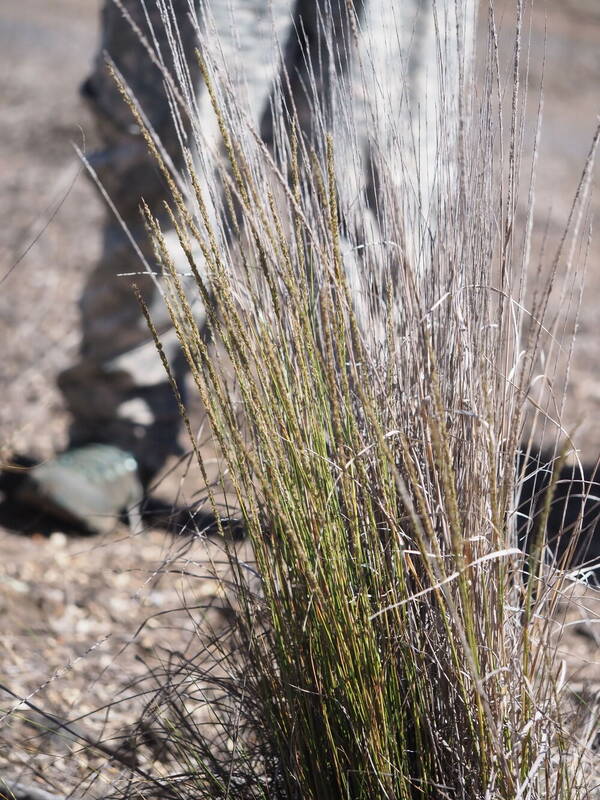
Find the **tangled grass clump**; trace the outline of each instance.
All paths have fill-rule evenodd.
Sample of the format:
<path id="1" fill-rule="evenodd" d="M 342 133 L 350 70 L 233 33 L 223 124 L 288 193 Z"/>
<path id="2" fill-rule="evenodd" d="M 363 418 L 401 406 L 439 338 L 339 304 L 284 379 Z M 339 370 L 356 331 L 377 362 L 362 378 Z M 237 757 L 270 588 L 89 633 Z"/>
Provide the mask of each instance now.
<path id="1" fill-rule="evenodd" d="M 510 125 L 504 131 L 495 27 L 491 14 L 488 64 L 480 102 L 462 77 L 459 131 L 439 114 L 437 175 L 426 208 L 404 198 L 386 158 L 375 164 L 377 204 L 368 206 L 366 190 L 348 204 L 339 182 L 353 165 L 336 163 L 338 136 L 344 137 L 347 114 L 310 144 L 300 133 L 292 110 L 269 151 L 247 121 L 235 96 L 205 53 L 201 65 L 226 153 L 215 176 L 198 174 L 188 153 L 188 173 L 175 182 L 151 136 L 147 136 L 174 194 L 169 213 L 204 306 L 213 349 L 198 325 L 192 301 L 157 221 L 146 213 L 167 284 L 165 299 L 253 547 L 252 565 L 228 545 L 231 573 L 226 589 L 236 620 L 213 665 L 184 660 L 163 689 L 160 715 L 180 765 L 171 780 L 160 777 L 166 797 L 355 800 L 431 798 L 587 798 L 582 755 L 588 743 L 573 736 L 550 615 L 564 586 L 565 575 L 545 561 L 545 513 L 529 524 L 527 552 L 519 538 L 516 511 L 519 486 L 516 468 L 540 348 L 553 342 L 542 322 L 551 287 L 538 287 L 531 313 L 525 313 L 532 199 L 522 237 L 516 220 L 516 199 L 522 192 L 522 98 L 518 81 L 521 53 L 518 33 L 515 46 Z M 574 236 L 589 169 L 588 165 L 569 225 Z M 198 697 L 207 697 L 208 728 L 196 722 Z M 228 213 L 211 213 L 221 196 Z"/>

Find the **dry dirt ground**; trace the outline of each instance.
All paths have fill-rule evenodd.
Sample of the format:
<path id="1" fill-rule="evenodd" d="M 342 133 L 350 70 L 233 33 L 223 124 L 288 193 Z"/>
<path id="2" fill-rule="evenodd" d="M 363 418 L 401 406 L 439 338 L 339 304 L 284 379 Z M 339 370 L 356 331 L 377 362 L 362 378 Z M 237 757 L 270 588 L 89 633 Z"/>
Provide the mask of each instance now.
<path id="1" fill-rule="evenodd" d="M 194 624 L 183 611 L 166 618 L 152 615 L 188 603 L 212 607 L 206 612 L 217 627 L 222 622 L 213 580 L 186 580 L 181 571 L 164 569 L 175 562 L 196 573 L 205 571 L 208 557 L 221 558 L 218 541 L 205 545 L 151 530 L 134 537 L 124 528 L 105 538 L 74 537 L 34 516 L 16 522 L 0 510 L 0 682 L 15 695 L 0 691 L 0 780 L 24 775 L 46 783 L 63 795 L 68 789 L 84 795 L 88 784 L 77 785 L 90 768 L 98 768 L 90 793 L 102 797 L 117 780 L 118 768 L 70 739 L 49 733 L 43 736 L 22 699 L 80 723 L 92 738 L 102 733 L 107 738 L 126 728 L 144 701 L 128 688 L 152 658 L 159 663 L 169 646 L 184 651 L 194 640 Z M 0 219 L 0 324 L 1 358 L 0 448 L 4 463 L 17 451 L 44 458 L 65 443 L 66 422 L 54 381 L 58 372 L 72 361 L 78 344 L 77 301 L 83 282 L 98 255 L 101 203 L 81 172 L 70 142 L 90 148 L 94 134 L 91 121 L 78 99 L 77 88 L 93 56 L 97 35 L 98 0 L 2 0 L 0 7 Z M 600 3 L 596 0 L 550 0 L 536 6 L 532 30 L 532 55 L 529 84 L 533 91 L 539 86 L 547 22 L 544 117 L 538 171 L 535 243 L 548 231 L 548 254 L 560 237 L 593 134 L 600 105 Z M 587 258 L 588 277 L 579 320 L 579 334 L 573 360 L 566 413 L 567 424 L 581 423 L 576 441 L 587 461 L 600 454 L 600 236 L 594 238 Z M 574 623 L 563 646 L 576 679 L 592 694 L 600 690 L 598 640 L 593 621 L 598 619 L 598 600 L 591 594 L 585 598 L 591 623 Z M 191 499 L 199 485 L 189 477 L 182 490 L 184 502 Z M 171 497 L 180 486 L 177 476 L 168 483 Z M 590 212 L 599 209 L 598 198 L 592 200 Z"/>

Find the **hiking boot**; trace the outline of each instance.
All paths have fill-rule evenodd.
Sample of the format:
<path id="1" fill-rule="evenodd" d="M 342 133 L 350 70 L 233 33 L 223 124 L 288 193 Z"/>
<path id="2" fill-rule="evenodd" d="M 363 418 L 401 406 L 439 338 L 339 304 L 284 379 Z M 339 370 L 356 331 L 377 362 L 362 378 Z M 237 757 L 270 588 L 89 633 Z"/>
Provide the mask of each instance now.
<path id="1" fill-rule="evenodd" d="M 139 525 L 140 517 L 139 505 L 143 497 L 143 488 L 140 480 L 137 461 L 131 454 L 115 446 L 102 444 L 91 444 L 69 450 L 33 468 L 18 491 L 18 499 L 23 503 L 33 505 L 87 530 L 91 533 L 107 533 L 114 529 L 121 513 L 127 511 L 131 527 Z"/>

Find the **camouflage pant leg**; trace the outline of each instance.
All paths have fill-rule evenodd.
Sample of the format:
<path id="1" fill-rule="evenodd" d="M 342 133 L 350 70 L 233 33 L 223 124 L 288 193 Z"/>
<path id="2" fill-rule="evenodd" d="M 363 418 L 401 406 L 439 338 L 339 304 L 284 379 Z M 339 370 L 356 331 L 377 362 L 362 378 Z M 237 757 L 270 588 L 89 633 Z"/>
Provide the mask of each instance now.
<path id="1" fill-rule="evenodd" d="M 62 374 L 58 380 L 73 418 L 71 437 L 73 445 L 89 441 L 112 442 L 134 453 L 148 474 L 154 473 L 177 447 L 179 411 L 130 284 L 132 279 L 122 275 L 142 272 L 143 265 L 113 212 L 107 212 L 102 255 L 85 287 L 81 298 L 82 344 L 80 361 Z M 105 66 L 104 52 L 108 52 L 177 170 L 181 166 L 180 145 L 159 69 L 153 64 L 143 43 L 112 0 L 106 0 L 101 16 L 101 43 L 91 74 L 82 87 L 82 95 L 91 104 L 104 148 L 90 156 L 91 165 L 150 266 L 154 259 L 138 209 L 141 196 L 156 215 L 161 216 L 161 203 L 169 193 L 126 104 Z M 261 39 L 271 34 L 270 0 L 213 0 L 212 6 L 219 34 L 230 39 L 232 8 L 243 26 L 241 42 L 256 60 Z M 170 69 L 168 40 L 156 0 L 146 1 L 147 19 L 140 0 L 123 0 L 122 6 L 145 37 L 161 52 Z M 163 306 L 152 281 L 144 275 L 135 279 L 152 311 L 157 326 L 164 334 L 163 343 L 179 380 L 184 367 Z M 188 19 L 189 0 L 172 0 L 187 64 L 197 90 L 199 77 L 192 51 L 197 44 L 196 32 Z M 273 82 L 262 69 L 256 69 L 254 93 L 257 107 L 262 107 Z M 289 27 L 291 0 L 275 0 L 281 19 L 285 15 Z"/>

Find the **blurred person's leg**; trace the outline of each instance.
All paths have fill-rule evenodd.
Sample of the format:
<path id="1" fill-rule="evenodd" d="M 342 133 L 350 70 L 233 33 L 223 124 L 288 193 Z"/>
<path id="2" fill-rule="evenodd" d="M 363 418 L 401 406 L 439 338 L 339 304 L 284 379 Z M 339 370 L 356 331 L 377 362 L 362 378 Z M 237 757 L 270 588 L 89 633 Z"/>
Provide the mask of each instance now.
<path id="1" fill-rule="evenodd" d="M 341 214 L 348 239 L 344 244 L 345 265 L 358 317 L 374 345 L 384 334 L 371 295 L 378 297 L 389 276 L 382 271 L 391 267 L 393 281 L 395 265 L 408 264 L 416 277 L 424 274 L 441 220 L 440 212 L 448 196 L 451 175 L 458 176 L 459 148 L 460 99 L 469 83 L 474 27 L 478 0 L 401 0 L 367 0 L 354 60 L 352 85 L 345 90 L 351 92 L 352 102 L 343 102 L 335 143 Z M 366 243 L 388 248 L 386 256 L 370 258 Z"/>
<path id="2" fill-rule="evenodd" d="M 465 111 L 459 107 L 470 79 L 477 0 L 402 0 L 296 0 L 293 28 L 299 33 L 289 38 L 284 54 L 284 70 L 280 80 L 283 108 L 295 109 L 302 130 L 320 147 L 324 130 L 333 133 L 344 262 L 359 322 L 367 329 L 377 325 L 370 312 L 369 291 L 378 292 L 386 277 L 374 274 L 372 258 L 365 276 L 364 244 L 397 237 L 399 225 L 403 228 L 402 255 L 418 274 L 426 261 L 427 249 L 437 235 L 440 209 L 452 174 L 457 176 L 460 144 L 457 133 Z M 272 114 L 266 108 L 261 127 L 262 138 L 271 143 L 274 137 Z M 369 340 L 378 338 L 374 330 L 367 330 Z M 276 108 L 275 90 L 271 98 Z"/>
<path id="3" fill-rule="evenodd" d="M 82 333 L 80 361 L 60 376 L 59 383 L 73 418 L 72 445 L 94 442 L 111 443 L 134 455 L 145 478 L 157 471 L 177 446 L 178 409 L 130 284 L 137 283 L 147 304 L 153 307 L 159 329 L 168 323 L 160 303 L 153 304 L 157 289 L 149 276 L 129 277 L 145 270 L 118 218 L 107 208 L 101 257 L 87 282 L 80 301 Z M 124 223 L 152 269 L 155 261 L 139 209 L 141 197 L 166 230 L 162 201 L 168 198 L 168 189 L 104 60 L 108 53 L 176 168 L 181 167 L 180 144 L 159 68 L 153 63 L 140 37 L 111 0 L 102 9 L 101 42 L 91 74 L 80 89 L 94 113 L 103 148 L 89 157 L 90 163 Z M 169 44 L 156 2 L 147 3 L 148 19 L 139 0 L 125 0 L 123 6 L 151 46 L 159 48 L 168 69 L 172 71 Z M 187 21 L 188 0 L 171 0 L 178 19 L 181 40 L 193 78 L 197 79 L 193 50 L 197 40 L 193 26 Z M 181 367 L 172 347 L 173 364 L 177 376 L 181 378 Z"/>
<path id="4" fill-rule="evenodd" d="M 381 184 L 387 183 L 388 193 L 401 196 L 406 218 L 417 229 L 412 233 L 407 231 L 407 258 L 418 268 L 423 235 L 434 235 L 437 228 L 438 194 L 446 192 L 450 174 L 457 176 L 459 126 L 462 122 L 461 105 L 465 98 L 464 87 L 469 78 L 477 0 L 402 0 L 403 12 L 399 18 L 396 0 L 370 0 L 370 10 L 361 39 L 360 56 L 364 63 L 370 63 L 372 68 L 365 71 L 364 88 L 373 135 L 368 145 L 368 159 L 374 178 L 374 193 L 379 197 L 379 215 L 384 217 L 392 199 L 377 185 L 379 175 L 383 173 Z"/>

